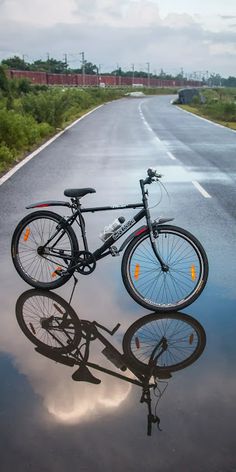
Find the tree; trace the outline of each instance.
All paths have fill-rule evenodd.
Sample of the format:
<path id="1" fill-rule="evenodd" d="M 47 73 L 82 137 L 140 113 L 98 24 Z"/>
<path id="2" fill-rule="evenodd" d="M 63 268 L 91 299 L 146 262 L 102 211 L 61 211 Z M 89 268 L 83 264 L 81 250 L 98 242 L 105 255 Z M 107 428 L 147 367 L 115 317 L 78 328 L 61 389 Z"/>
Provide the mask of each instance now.
<path id="1" fill-rule="evenodd" d="M 209 79 L 208 80 L 208 85 L 211 86 L 221 86 L 222 84 L 222 78 L 220 74 L 211 74 Z"/>
<path id="2" fill-rule="evenodd" d="M 224 79 L 226 78 L 222 79 L 222 86 L 231 87 L 236 87 L 236 77 L 230 76 L 226 79 Z"/>
<path id="3" fill-rule="evenodd" d="M 0 65 L 0 90 L 5 94 L 7 94 L 9 91 L 9 83 L 5 73 L 4 67 Z"/>
<path id="4" fill-rule="evenodd" d="M 15 57 L 4 59 L 2 60 L 2 64 L 7 66 L 12 69 L 21 70 L 30 70 L 29 64 L 24 61 L 24 59 L 22 59 L 18 56 L 13 56 Z"/>
<path id="5" fill-rule="evenodd" d="M 49 58 L 46 60 L 35 60 L 31 66 L 31 70 L 46 72 L 57 73 L 62 73 L 65 71 L 66 67 L 66 63 L 62 61 L 54 59 L 55 58 Z"/>

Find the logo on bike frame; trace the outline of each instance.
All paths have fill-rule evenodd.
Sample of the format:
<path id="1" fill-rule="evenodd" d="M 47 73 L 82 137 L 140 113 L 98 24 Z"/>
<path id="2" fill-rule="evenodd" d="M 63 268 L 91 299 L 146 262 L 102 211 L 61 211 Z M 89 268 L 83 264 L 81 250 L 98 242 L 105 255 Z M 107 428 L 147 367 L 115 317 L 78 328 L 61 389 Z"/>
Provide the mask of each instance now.
<path id="1" fill-rule="evenodd" d="M 113 235 L 112 234 L 114 240 L 116 240 L 131 227 L 136 223 L 135 219 L 131 219 L 133 220 L 130 220 L 124 224 L 123 224 L 121 228 L 114 232 Z"/>

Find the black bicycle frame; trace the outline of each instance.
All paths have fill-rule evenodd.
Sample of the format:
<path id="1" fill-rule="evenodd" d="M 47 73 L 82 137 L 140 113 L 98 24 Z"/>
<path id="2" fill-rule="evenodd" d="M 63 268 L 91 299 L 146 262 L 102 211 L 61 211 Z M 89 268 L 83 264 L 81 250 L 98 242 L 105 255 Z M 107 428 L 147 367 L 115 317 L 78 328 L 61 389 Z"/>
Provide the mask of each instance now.
<path id="1" fill-rule="evenodd" d="M 140 180 L 140 185 L 142 193 L 142 203 L 137 203 L 125 205 L 106 206 L 86 208 L 82 208 L 81 204 L 79 199 L 75 198 L 72 199 L 73 205 L 69 205 L 73 211 L 73 215 L 66 219 L 62 217 L 59 225 L 63 227 L 70 226 L 78 219 L 85 251 L 89 251 L 85 228 L 85 221 L 82 214 L 85 213 L 92 213 L 104 211 L 112 211 L 116 210 L 142 208 L 138 213 L 133 216 L 134 217 L 126 222 L 109 237 L 107 239 L 102 246 L 95 250 L 92 254 L 96 261 L 101 259 L 110 254 L 109 248 L 143 218 L 146 218 L 147 225 L 140 228 L 135 235 L 140 234 L 148 229 L 151 243 L 154 252 L 163 270 L 166 270 L 166 266 L 162 260 L 157 250 L 155 242 L 150 214 L 148 206 L 148 199 L 147 197 L 148 193 L 145 189 L 145 181 Z M 121 252 L 124 248 L 129 240 L 135 236 L 132 234 L 121 246 L 117 251 L 117 253 Z M 51 236 L 51 237 L 43 247 L 45 249 L 48 244 L 53 240 L 57 233 L 57 232 Z M 52 249 L 63 236 L 63 232 L 53 245 Z M 69 270 L 74 270 L 75 265 Z M 71 257 L 67 256 L 68 260 Z M 60 258 L 59 254 L 56 255 Z"/>
<path id="2" fill-rule="evenodd" d="M 112 211 L 114 210 L 142 208 L 138 213 L 134 215 L 132 219 L 131 219 L 126 222 L 118 229 L 105 241 L 103 245 L 93 252 L 94 260 L 98 260 L 110 254 L 110 251 L 107 251 L 111 246 L 125 234 L 143 218 L 146 217 L 147 226 L 140 228 L 140 232 L 144 232 L 148 228 L 153 249 L 161 265 L 164 266 L 163 262 L 160 257 L 156 249 L 154 242 L 154 237 L 152 231 L 152 225 L 148 205 L 147 192 L 144 187 L 145 184 L 143 180 L 140 180 L 140 185 L 142 193 L 142 203 L 137 203 L 125 205 L 107 206 L 87 208 L 81 208 L 80 202 L 77 202 L 78 209 L 74 213 L 72 217 L 67 220 L 67 224 L 72 224 L 78 216 L 81 229 L 82 237 L 85 250 L 88 250 L 88 246 L 86 236 L 84 219 L 81 213 L 91 213 L 103 211 Z M 118 253 L 122 250 L 125 244 L 124 243 L 118 251 Z"/>

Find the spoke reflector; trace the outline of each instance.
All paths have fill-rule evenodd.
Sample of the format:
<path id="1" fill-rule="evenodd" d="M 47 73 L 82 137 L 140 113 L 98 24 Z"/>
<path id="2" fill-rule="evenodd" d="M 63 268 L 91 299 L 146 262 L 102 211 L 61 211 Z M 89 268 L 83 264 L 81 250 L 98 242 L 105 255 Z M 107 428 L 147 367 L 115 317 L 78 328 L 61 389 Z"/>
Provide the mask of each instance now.
<path id="1" fill-rule="evenodd" d="M 60 274 L 57 272 L 62 271 L 62 269 L 59 265 L 51 275 L 53 279 L 54 278 Z"/>
<path id="2" fill-rule="evenodd" d="M 53 303 L 54 308 L 61 314 L 63 314 L 64 313 L 59 306 L 55 303 Z"/>
<path id="3" fill-rule="evenodd" d="M 140 272 L 140 264 L 137 263 L 135 266 L 134 275 L 135 280 L 138 280 Z"/>
<path id="4" fill-rule="evenodd" d="M 194 338 L 194 334 L 192 333 L 189 337 L 189 344 L 192 345 Z"/>
<path id="5" fill-rule="evenodd" d="M 196 279 L 196 270 L 194 265 L 192 265 L 191 268 L 191 277 L 194 282 Z"/>
<path id="6" fill-rule="evenodd" d="M 140 347 L 140 342 L 138 337 L 135 337 L 135 344 L 137 349 L 141 348 Z"/>
<path id="7" fill-rule="evenodd" d="M 36 332 L 32 323 L 29 323 L 30 328 L 33 334 L 34 334 L 35 336 Z"/>
<path id="8" fill-rule="evenodd" d="M 29 227 L 27 228 L 26 229 L 24 236 L 24 241 L 26 242 L 28 239 L 30 235 L 30 228 Z"/>

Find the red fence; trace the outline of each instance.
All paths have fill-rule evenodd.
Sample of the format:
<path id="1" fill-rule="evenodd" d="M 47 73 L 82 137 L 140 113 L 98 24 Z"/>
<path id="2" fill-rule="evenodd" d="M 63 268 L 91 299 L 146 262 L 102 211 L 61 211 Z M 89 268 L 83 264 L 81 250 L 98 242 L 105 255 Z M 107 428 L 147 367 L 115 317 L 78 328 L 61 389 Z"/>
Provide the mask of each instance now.
<path id="1" fill-rule="evenodd" d="M 8 78 L 24 78 L 28 79 L 35 84 L 55 85 L 74 86 L 98 86 L 103 83 L 106 87 L 119 86 L 128 86 L 137 85 L 155 87 L 181 87 L 185 86 L 198 87 L 202 85 L 201 81 L 192 80 L 188 81 L 184 79 L 182 80 L 164 80 L 153 78 L 140 78 L 126 77 L 114 75 L 91 75 L 85 74 L 85 75 L 73 73 L 60 74 L 32 71 L 21 71 L 12 69 L 7 71 Z"/>

